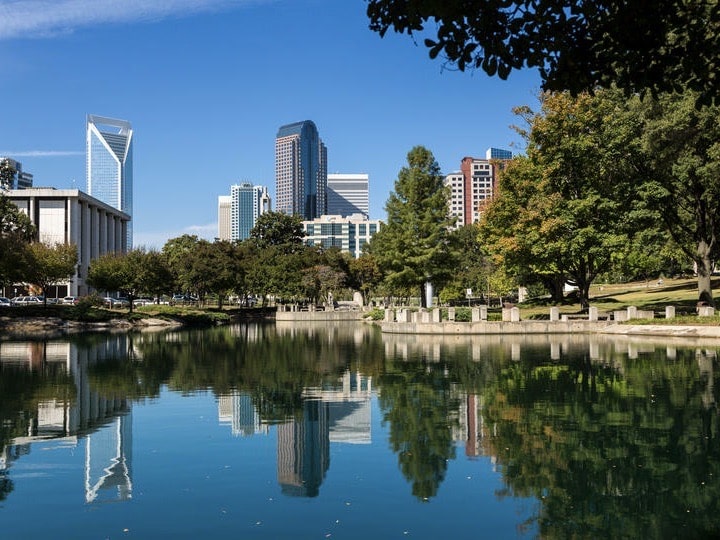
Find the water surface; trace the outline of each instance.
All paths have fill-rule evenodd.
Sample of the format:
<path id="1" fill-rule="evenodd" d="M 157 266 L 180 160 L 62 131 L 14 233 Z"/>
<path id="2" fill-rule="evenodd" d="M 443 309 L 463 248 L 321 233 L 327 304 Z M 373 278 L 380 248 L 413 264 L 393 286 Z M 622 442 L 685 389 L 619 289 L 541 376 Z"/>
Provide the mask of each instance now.
<path id="1" fill-rule="evenodd" d="M 360 324 L 302 326 L 277 323 L 242 325 L 211 329 L 87 336 L 46 342 L 0 342 L 0 522 L 3 538 L 340 538 L 712 538 L 720 534 L 717 348 L 713 343 L 581 336 L 483 337 L 392 336 Z"/>

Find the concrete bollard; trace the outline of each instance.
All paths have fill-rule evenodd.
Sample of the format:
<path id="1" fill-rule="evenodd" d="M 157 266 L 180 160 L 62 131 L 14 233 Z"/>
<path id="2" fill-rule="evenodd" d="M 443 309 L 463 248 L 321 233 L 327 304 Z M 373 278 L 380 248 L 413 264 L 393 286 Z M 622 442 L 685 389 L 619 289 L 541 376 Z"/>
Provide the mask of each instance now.
<path id="1" fill-rule="evenodd" d="M 485 321 L 487 321 L 488 317 L 488 307 L 485 305 L 481 305 L 483 306 L 479 306 L 480 314 L 480 320 Z"/>
<path id="2" fill-rule="evenodd" d="M 675 307 L 673 306 L 666 306 L 665 311 L 665 317 L 666 319 L 670 319 L 675 318 Z"/>
<path id="3" fill-rule="evenodd" d="M 510 321 L 513 322 L 519 322 L 520 320 L 520 311 L 518 307 L 514 307 L 510 309 Z"/>
<path id="4" fill-rule="evenodd" d="M 433 308 L 431 314 L 431 322 L 436 323 L 440 323 L 441 321 L 441 312 L 439 308 Z"/>
<path id="5" fill-rule="evenodd" d="M 396 319 L 398 323 L 407 323 L 408 321 L 408 311 L 405 309 L 399 309 L 396 313 Z"/>
<path id="6" fill-rule="evenodd" d="M 430 312 L 426 310 L 422 310 L 420 313 L 420 322 L 424 324 L 426 324 L 430 323 L 431 319 L 431 314 Z"/>
<path id="7" fill-rule="evenodd" d="M 454 307 L 450 307 L 449 309 L 448 307 L 448 321 L 453 322 L 455 321 L 456 311 Z"/>
<path id="8" fill-rule="evenodd" d="M 560 320 L 559 309 L 558 307 L 551 307 L 550 310 L 550 321 L 558 321 Z"/>
<path id="9" fill-rule="evenodd" d="M 628 306 L 627 309 L 627 318 L 626 320 L 636 319 L 637 317 L 637 307 L 635 306 Z"/>
<path id="10" fill-rule="evenodd" d="M 384 322 L 394 322 L 395 320 L 395 311 L 389 308 L 385 308 Z"/>
<path id="11" fill-rule="evenodd" d="M 588 314 L 588 320 L 591 321 L 598 321 L 598 311 L 597 307 L 589 307 Z"/>
<path id="12" fill-rule="evenodd" d="M 698 309 L 698 316 L 703 317 L 709 317 L 714 316 L 714 308 L 710 306 L 700 306 Z"/>

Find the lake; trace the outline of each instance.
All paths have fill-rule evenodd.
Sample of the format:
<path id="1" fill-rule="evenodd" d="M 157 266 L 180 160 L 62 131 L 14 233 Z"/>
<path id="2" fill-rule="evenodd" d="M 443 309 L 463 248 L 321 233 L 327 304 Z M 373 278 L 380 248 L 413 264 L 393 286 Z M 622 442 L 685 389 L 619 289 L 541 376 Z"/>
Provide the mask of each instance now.
<path id="1" fill-rule="evenodd" d="M 245 324 L 210 329 L 86 335 L 50 341 L 0 341 L 0 538 L 27 539 L 66 538 L 78 539 L 223 538 L 264 539 L 615 538 L 710 538 L 720 536 L 720 445 L 718 409 L 718 343 L 577 335 L 529 336 L 402 336 L 381 334 L 377 328 L 359 323 L 302 325 L 276 322 Z"/>

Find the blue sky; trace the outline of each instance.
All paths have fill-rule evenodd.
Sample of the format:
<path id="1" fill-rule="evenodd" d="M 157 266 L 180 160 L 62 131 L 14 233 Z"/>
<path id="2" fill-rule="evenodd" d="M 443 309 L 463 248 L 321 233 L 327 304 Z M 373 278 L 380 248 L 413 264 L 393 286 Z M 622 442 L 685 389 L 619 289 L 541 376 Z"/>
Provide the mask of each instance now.
<path id="1" fill-rule="evenodd" d="M 444 174 L 458 169 L 463 156 L 483 157 L 488 146 L 522 150 L 522 139 L 509 127 L 520 122 L 511 111 L 515 105 L 536 105 L 540 82 L 536 71 L 514 72 L 506 82 L 481 73 L 462 73 L 443 68 L 441 61 L 431 61 L 420 41 L 389 33 L 383 40 L 368 29 L 365 0 L 0 0 L 0 100 L 3 110 L 0 133 L 0 154 L 19 160 L 34 177 L 35 186 L 85 189 L 85 120 L 88 113 L 131 121 L 135 136 L 133 225 L 136 246 L 161 247 L 167 239 L 187 233 L 210 239 L 217 235 L 217 196 L 229 193 L 229 185 L 244 181 L 267 185 L 274 198 L 274 139 L 280 125 L 308 119 L 314 121 L 328 149 L 328 172 L 370 174 L 370 217 L 385 219 L 384 205 L 410 148 L 421 144 L 432 151 Z"/>

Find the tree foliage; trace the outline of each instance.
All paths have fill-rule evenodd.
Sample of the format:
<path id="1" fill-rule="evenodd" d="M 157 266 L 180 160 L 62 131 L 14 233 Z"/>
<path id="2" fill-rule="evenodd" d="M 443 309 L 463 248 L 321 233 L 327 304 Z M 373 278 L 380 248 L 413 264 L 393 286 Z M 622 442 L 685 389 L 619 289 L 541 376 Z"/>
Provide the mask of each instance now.
<path id="1" fill-rule="evenodd" d="M 677 245 L 696 266 L 698 278 L 698 300 L 714 305 L 710 278 L 714 262 L 720 254 L 718 239 L 720 232 L 720 106 L 695 107 L 696 94 L 688 92 L 683 95 L 665 95 L 657 99 L 634 100 L 636 108 L 629 112 L 631 118 L 643 126 L 642 147 L 648 167 L 639 193 L 647 208 L 657 214 Z"/>
<path id="2" fill-rule="evenodd" d="M 581 0 L 577 1 L 531 0 L 368 0 L 367 14 L 370 20 L 370 28 L 383 36 L 390 30 L 411 35 L 431 35 L 423 41 L 431 58 L 444 57 L 448 63 L 460 69 L 481 69 L 489 75 L 507 79 L 513 70 L 536 68 L 540 73 L 543 89 L 553 91 L 568 90 L 575 94 L 615 84 L 628 93 L 649 91 L 654 95 L 668 91 L 681 92 L 686 88 L 697 91 L 701 102 L 717 100 L 720 95 L 720 79 L 714 75 L 720 68 L 720 9 L 716 1 L 696 0 L 666 0 L 650 3 L 645 0 Z"/>
<path id="3" fill-rule="evenodd" d="M 280 212 L 267 212 L 260 215 L 257 219 L 254 227 L 250 232 L 250 238 L 254 240 L 260 247 L 277 246 L 284 246 L 285 250 L 292 251 L 301 245 L 305 236 L 301 217 L 297 215 L 293 216 Z"/>
<path id="4" fill-rule="evenodd" d="M 420 145 L 410 151 L 407 156 L 408 166 L 401 169 L 392 192 L 386 202 L 387 224 L 372 238 L 369 249 L 371 254 L 375 256 L 391 288 L 414 288 L 419 291 L 422 305 L 428 306 L 424 291 L 424 284 L 429 281 L 436 286 L 442 285 L 452 271 L 452 262 L 449 235 L 448 194 L 438 165 L 430 151 Z"/>
<path id="5" fill-rule="evenodd" d="M 26 275 L 26 281 L 38 286 L 44 295 L 50 285 L 68 279 L 74 275 L 78 259 L 77 247 L 73 244 L 61 244 L 49 245 L 39 242 L 33 242 L 29 247 L 31 264 Z M 45 304 L 48 298 L 44 298 Z"/>
<path id="6" fill-rule="evenodd" d="M 579 290 L 581 305 L 588 306 L 590 285 L 597 276 L 611 267 L 614 256 L 626 246 L 634 227 L 640 227 L 641 223 L 631 218 L 634 182 L 642 167 L 638 142 L 637 124 L 618 112 L 626 108 L 626 99 L 617 91 L 601 91 L 594 95 L 584 94 L 573 98 L 569 93 L 543 93 L 541 113 L 535 113 L 524 107 L 517 111 L 529 121 L 527 158 L 506 170 L 499 187 L 500 195 L 485 216 L 484 228 L 499 253 L 510 261 L 515 273 L 521 274 L 519 266 L 524 265 L 547 277 L 563 276 Z"/>
<path id="7" fill-rule="evenodd" d="M 16 205 L 0 192 L 0 286 L 15 282 L 22 281 L 26 270 L 30 267 L 30 260 L 28 246 L 35 234 L 35 228 L 27 215 L 20 211 Z"/>

